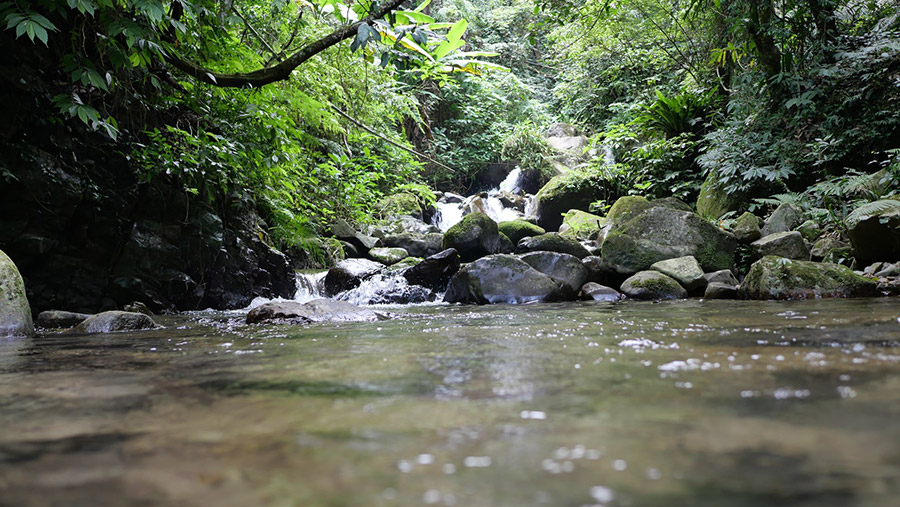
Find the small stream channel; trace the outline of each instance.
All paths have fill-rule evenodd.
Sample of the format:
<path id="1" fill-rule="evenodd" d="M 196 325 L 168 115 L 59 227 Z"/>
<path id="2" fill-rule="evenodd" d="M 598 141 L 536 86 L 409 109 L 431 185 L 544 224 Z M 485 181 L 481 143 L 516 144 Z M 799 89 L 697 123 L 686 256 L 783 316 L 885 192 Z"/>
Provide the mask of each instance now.
<path id="1" fill-rule="evenodd" d="M 900 497 L 900 306 L 896 298 L 783 302 L 683 301 L 474 306 L 442 305 L 382 307 L 395 317 L 385 322 L 302 325 L 243 325 L 244 312 L 203 312 L 158 318 L 165 330 L 100 335 L 46 334 L 32 339 L 0 341 L 0 505 L 390 506 L 447 505 L 473 506 L 578 505 L 665 506 L 890 506 Z"/>

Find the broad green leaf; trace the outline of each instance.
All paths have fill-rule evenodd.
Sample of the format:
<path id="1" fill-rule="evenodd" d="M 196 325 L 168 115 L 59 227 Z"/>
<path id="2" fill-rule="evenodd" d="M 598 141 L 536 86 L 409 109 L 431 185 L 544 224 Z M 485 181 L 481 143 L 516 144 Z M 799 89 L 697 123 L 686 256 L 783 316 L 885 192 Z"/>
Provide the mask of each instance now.
<path id="1" fill-rule="evenodd" d="M 434 23 L 435 19 L 430 16 L 414 11 L 397 11 L 397 14 L 401 14 L 407 17 L 416 22 L 425 24 Z"/>
<path id="2" fill-rule="evenodd" d="M 416 12 L 422 12 L 431 2 L 431 0 L 425 0 L 425 1 L 413 10 Z"/>
<path id="3" fill-rule="evenodd" d="M 452 43 L 448 40 L 440 44 L 435 50 L 434 57 L 439 60 L 460 47 L 464 46 L 466 42 L 462 40 L 458 40 L 454 43 Z"/>

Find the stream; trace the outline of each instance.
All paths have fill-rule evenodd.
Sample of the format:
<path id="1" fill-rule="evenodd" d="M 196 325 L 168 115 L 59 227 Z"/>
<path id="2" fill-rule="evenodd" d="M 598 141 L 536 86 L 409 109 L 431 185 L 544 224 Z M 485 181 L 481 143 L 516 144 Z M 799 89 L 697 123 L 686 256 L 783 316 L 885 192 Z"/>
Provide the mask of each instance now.
<path id="1" fill-rule="evenodd" d="M 782 302 L 685 300 L 681 301 L 472 306 L 438 304 L 379 307 L 394 318 L 374 323 L 244 325 L 244 312 L 203 312 L 157 317 L 164 330 L 97 335 L 46 334 L 27 340 L 0 340 L 0 505 L 390 506 L 447 505 L 473 506 L 580 505 L 663 506 L 894 506 L 900 495 L 900 309 L 895 298 Z"/>

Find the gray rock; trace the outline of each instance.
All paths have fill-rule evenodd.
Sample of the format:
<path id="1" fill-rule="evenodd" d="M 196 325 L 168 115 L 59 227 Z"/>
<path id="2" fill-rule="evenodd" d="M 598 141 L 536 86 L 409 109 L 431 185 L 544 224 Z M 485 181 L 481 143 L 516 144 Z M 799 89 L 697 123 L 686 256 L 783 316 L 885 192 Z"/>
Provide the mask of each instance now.
<path id="1" fill-rule="evenodd" d="M 70 332 L 91 334 L 154 329 L 159 327 L 152 318 L 144 314 L 140 313 L 117 311 L 107 311 L 89 317 L 71 330 Z"/>
<path id="2" fill-rule="evenodd" d="M 686 289 L 691 292 L 703 290 L 708 283 L 703 271 L 696 259 L 692 256 L 686 256 L 657 262 L 651 265 L 651 269 L 664 274 L 676 280 Z"/>
<path id="3" fill-rule="evenodd" d="M 820 260 L 825 258 L 833 250 L 841 250 L 850 248 L 850 244 L 833 237 L 822 237 L 815 241 L 811 249 L 810 250 L 811 258 L 815 260 Z"/>
<path id="4" fill-rule="evenodd" d="M 807 220 L 795 229 L 804 237 L 804 239 L 810 242 L 814 242 L 822 233 L 822 230 L 818 223 L 812 220 Z"/>
<path id="5" fill-rule="evenodd" d="M 457 250 L 463 262 L 469 262 L 484 256 L 497 253 L 500 247 L 500 239 L 497 223 L 484 214 L 475 212 L 465 216 L 462 221 L 450 228 L 444 235 L 442 244 L 444 249 L 453 248 Z"/>
<path id="6" fill-rule="evenodd" d="M 802 211 L 795 205 L 788 203 L 784 203 L 779 206 L 766 221 L 761 230 L 762 237 L 777 233 L 792 231 L 804 221 Z"/>
<path id="7" fill-rule="evenodd" d="M 421 257 L 427 257 L 436 253 L 442 250 L 442 243 L 443 235 L 439 233 L 435 233 L 421 234 L 408 232 L 393 235 L 389 235 L 384 238 L 383 242 L 386 247 L 397 248 L 402 248 L 406 250 L 410 256 Z"/>
<path id="8" fill-rule="evenodd" d="M 365 235 L 351 227 L 344 219 L 338 219 L 331 225 L 332 234 L 338 239 L 346 242 L 354 246 L 360 254 L 364 254 L 371 249 L 381 245 L 381 240 L 375 237 Z"/>
<path id="9" fill-rule="evenodd" d="M 595 255 L 591 255 L 582 259 L 582 263 L 588 271 L 588 279 L 590 282 L 605 283 L 607 276 L 606 267 L 601 257 Z"/>
<path id="10" fill-rule="evenodd" d="M 27 299 L 23 280 L 15 264 L 4 252 L 0 250 L 0 337 L 15 336 L 29 336 L 33 335 L 34 330 L 30 307 Z"/>
<path id="11" fill-rule="evenodd" d="M 593 282 L 588 282 L 581 287 L 581 299 L 585 300 L 602 301 L 617 301 L 623 299 L 624 295 L 612 288 Z"/>
<path id="12" fill-rule="evenodd" d="M 460 261 L 458 253 L 455 249 L 447 249 L 427 258 L 423 261 L 405 271 L 403 275 L 409 284 L 418 285 L 434 290 L 443 290 L 447 285 L 450 280 L 458 271 L 460 267 Z"/>
<path id="13" fill-rule="evenodd" d="M 377 262 L 386 265 L 392 265 L 408 257 L 409 253 L 405 249 L 397 247 L 380 247 L 371 249 L 368 253 L 369 257 Z"/>
<path id="14" fill-rule="evenodd" d="M 674 299 L 681 299 L 687 297 L 687 292 L 675 279 L 656 271 L 640 271 L 624 281 L 621 287 L 621 292 L 630 298 L 645 300 Z"/>
<path id="15" fill-rule="evenodd" d="M 761 239 L 754 242 L 750 245 L 754 258 L 759 259 L 765 256 L 770 255 L 798 260 L 809 260 L 810 254 L 801 234 L 796 231 L 790 231 L 776 233 L 765 236 Z"/>
<path id="16" fill-rule="evenodd" d="M 738 296 L 738 286 L 725 283 L 713 282 L 708 284 L 703 295 L 705 299 L 736 299 Z"/>
<path id="17" fill-rule="evenodd" d="M 707 273 L 704 275 L 708 282 L 709 283 L 717 283 L 736 286 L 739 285 L 739 282 L 732 272 L 731 270 L 720 270 L 715 272 Z"/>
<path id="18" fill-rule="evenodd" d="M 802 299 L 826 297 L 849 297 L 877 295 L 876 284 L 874 280 L 855 274 L 848 267 L 835 264 L 795 260 L 772 256 L 766 256 L 753 264 L 739 289 L 739 298 L 744 299 Z"/>
<path id="19" fill-rule="evenodd" d="M 407 257 L 402 260 L 390 266 L 389 270 L 395 271 L 399 271 L 407 269 L 421 263 L 424 259 L 420 257 Z"/>
<path id="20" fill-rule="evenodd" d="M 373 311 L 346 302 L 329 299 L 318 299 L 304 303 L 290 301 L 266 303 L 251 310 L 247 315 L 246 322 L 250 324 L 272 320 L 289 321 L 293 323 L 338 322 L 355 322 L 376 321 L 383 317 Z"/>
<path id="21" fill-rule="evenodd" d="M 761 221 L 757 216 L 748 212 L 744 212 L 736 221 L 732 231 L 739 243 L 744 244 L 749 244 L 761 238 L 762 235 L 760 227 Z"/>
<path id="22" fill-rule="evenodd" d="M 573 298 L 577 295 L 582 286 L 588 281 L 589 273 L 587 269 L 578 258 L 570 254 L 544 251 L 538 251 L 525 254 L 520 256 L 521 259 L 535 269 L 553 279 L 563 290 L 566 296 Z"/>
<path id="23" fill-rule="evenodd" d="M 539 236 L 527 237 L 520 240 L 516 247 L 516 253 L 522 254 L 530 252 L 541 251 L 546 251 L 564 253 L 575 256 L 580 259 L 587 257 L 591 254 L 583 245 L 573 238 L 568 238 L 563 236 L 558 233 L 547 233 Z"/>
<path id="24" fill-rule="evenodd" d="M 324 293 L 328 296 L 334 296 L 341 292 L 357 287 L 366 279 L 382 271 L 385 267 L 381 264 L 367 259 L 347 259 L 340 262 L 334 267 L 329 270 L 324 279 Z"/>
<path id="25" fill-rule="evenodd" d="M 885 265 L 880 268 L 873 276 L 881 278 L 888 277 L 893 277 L 900 276 L 900 262 L 897 263 Z"/>
<path id="26" fill-rule="evenodd" d="M 460 270 L 452 279 L 444 298 L 446 302 L 476 303 L 480 304 L 499 303 L 526 303 L 542 301 L 555 301 L 561 299 L 562 292 L 558 284 L 520 259 L 511 255 L 499 254 L 482 258 L 464 266 Z"/>
<path id="27" fill-rule="evenodd" d="M 70 328 L 76 326 L 92 316 L 88 314 L 54 310 L 42 311 L 37 317 L 36 322 L 38 327 L 51 329 L 66 328 Z"/>

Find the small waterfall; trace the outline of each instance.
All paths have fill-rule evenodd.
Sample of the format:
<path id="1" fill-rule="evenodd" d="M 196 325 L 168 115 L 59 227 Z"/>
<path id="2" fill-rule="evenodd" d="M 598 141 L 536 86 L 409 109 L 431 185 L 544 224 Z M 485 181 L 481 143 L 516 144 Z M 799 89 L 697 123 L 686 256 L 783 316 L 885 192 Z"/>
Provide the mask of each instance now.
<path id="1" fill-rule="evenodd" d="M 437 226 L 442 232 L 446 232 L 451 227 L 462 220 L 464 211 L 462 203 L 456 203 L 438 202 L 436 205 L 437 209 L 433 221 L 433 225 Z"/>
<path id="2" fill-rule="evenodd" d="M 244 310 L 249 310 L 270 302 L 278 302 L 293 301 L 303 303 L 324 297 L 322 294 L 324 279 L 327 274 L 327 271 L 319 271 L 297 272 L 295 281 L 296 285 L 296 290 L 293 299 L 256 297 Z"/>
<path id="3" fill-rule="evenodd" d="M 520 191 L 521 189 L 519 182 L 522 176 L 522 171 L 520 167 L 516 166 L 499 185 L 497 190 L 501 192 L 509 192 L 514 194 Z"/>
<path id="4" fill-rule="evenodd" d="M 512 207 L 506 207 L 500 197 L 507 197 L 511 195 L 517 195 L 522 192 L 521 183 L 523 172 L 517 165 L 504 179 L 498 186 L 485 193 L 470 196 L 460 203 L 455 198 L 452 202 L 442 201 L 436 203 L 437 211 L 431 223 L 444 232 L 461 221 L 464 215 L 476 211 L 484 213 L 497 222 L 511 221 L 523 217 L 523 212 Z M 527 205 L 531 200 L 530 196 L 523 196 Z"/>

